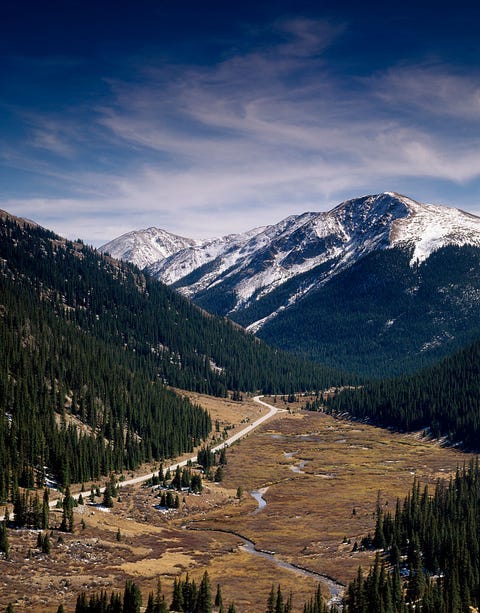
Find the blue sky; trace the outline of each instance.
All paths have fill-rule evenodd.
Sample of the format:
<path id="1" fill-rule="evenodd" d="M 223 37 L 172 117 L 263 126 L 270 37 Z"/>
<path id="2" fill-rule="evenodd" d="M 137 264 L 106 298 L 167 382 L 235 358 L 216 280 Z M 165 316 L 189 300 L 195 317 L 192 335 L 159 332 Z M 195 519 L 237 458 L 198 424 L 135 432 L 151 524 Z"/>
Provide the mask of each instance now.
<path id="1" fill-rule="evenodd" d="M 447 204 L 480 214 L 480 11 L 460 2 L 444 8 L 438 3 L 395 3 L 283 0 L 230 2 L 73 0 L 29 2 L 7 0 L 0 10 L 0 208 L 33 219 L 63 235 L 99 245 L 131 229 L 155 226 L 186 236 L 200 238 L 242 231 L 309 210 L 327 210 L 348 197 L 397 190 L 421 201 Z"/>

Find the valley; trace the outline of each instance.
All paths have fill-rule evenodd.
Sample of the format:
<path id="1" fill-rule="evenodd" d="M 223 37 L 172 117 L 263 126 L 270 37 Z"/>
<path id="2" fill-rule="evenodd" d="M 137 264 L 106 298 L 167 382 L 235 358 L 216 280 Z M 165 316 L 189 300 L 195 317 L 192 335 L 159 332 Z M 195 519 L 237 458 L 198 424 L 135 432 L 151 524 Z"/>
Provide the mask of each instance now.
<path id="1" fill-rule="evenodd" d="M 158 501 L 152 488 L 139 484 L 124 485 L 120 490 L 120 498 L 109 511 L 98 504 L 79 505 L 74 511 L 74 534 L 53 531 L 51 554 L 41 554 L 36 548 L 37 530 L 14 530 L 10 537 L 10 560 L 2 563 L 0 608 L 13 601 L 16 610 L 55 612 L 61 602 L 69 612 L 74 609 L 76 596 L 82 591 L 122 590 L 126 579 L 132 578 L 142 589 L 144 604 L 159 575 L 169 604 L 174 578 L 188 574 L 198 581 L 207 569 L 213 586 L 221 583 L 224 603 L 234 601 L 238 612 L 264 611 L 271 585 L 281 584 L 284 594 L 294 593 L 294 611 L 300 610 L 316 589 L 317 580 L 278 565 L 283 561 L 347 584 L 354 576 L 359 565 L 367 569 L 373 559 L 371 551 L 352 551 L 362 538 L 374 530 L 377 498 L 383 507 L 393 509 L 397 497 L 403 498 L 415 478 L 431 484 L 454 473 L 457 466 L 468 460 L 469 455 L 421 438 L 418 434 L 397 434 L 359 422 L 339 420 L 321 413 L 302 411 L 302 402 L 286 403 L 280 396 L 263 399 L 282 410 L 228 449 L 223 481 L 217 484 L 205 480 L 202 495 L 184 494 L 179 509 L 164 512 L 156 508 Z M 189 392 L 191 399 L 208 409 L 213 420 L 235 433 L 267 410 L 246 397 L 240 403 Z M 243 539 L 247 539 L 269 555 L 254 555 Z M 266 504 L 261 509 L 256 500 L 248 493 L 259 489 Z M 142 469 L 144 473 L 158 469 L 158 465 Z M 52 516 L 60 517 L 62 511 L 53 511 Z M 124 482 L 134 474 L 127 473 Z"/>
<path id="2" fill-rule="evenodd" d="M 210 612 L 203 573 L 208 572 L 210 586 L 222 585 L 225 611 L 263 612 L 270 598 L 269 613 L 296 613 L 308 602 L 304 613 L 326 613 L 326 601 L 336 604 L 346 589 L 345 613 L 401 611 L 421 599 L 423 613 L 461 613 L 472 604 L 478 605 L 478 493 L 480 470 L 467 451 L 478 450 L 478 417 L 480 344 L 458 336 L 462 349 L 414 375 L 374 381 L 307 361 L 269 346 L 227 319 L 210 314 L 130 264 L 6 215 L 0 230 L 0 332 L 3 366 L 0 370 L 0 500 L 8 507 L 8 521 L 0 522 L 1 577 L 0 609 L 73 613 L 78 595 L 93 602 L 81 606 L 76 613 L 139 613 L 139 606 L 127 606 L 127 587 L 142 593 L 144 606 L 161 579 L 166 605 L 177 611 Z M 415 340 L 410 322 L 416 322 L 423 333 L 433 333 L 418 317 L 418 301 L 397 320 L 383 308 L 387 302 L 402 310 L 417 292 L 434 321 L 443 321 L 439 302 L 462 306 L 450 289 L 462 278 L 473 292 L 462 312 L 477 327 L 475 280 L 478 247 L 452 244 L 435 251 L 422 264 L 411 266 L 411 249 L 387 248 L 368 254 L 329 282 L 329 299 L 323 306 L 339 324 L 343 316 L 336 297 L 343 297 L 355 335 L 319 315 L 318 305 L 306 298 L 301 323 L 286 326 L 296 340 L 316 344 L 309 328 L 324 329 L 347 356 L 363 363 L 387 362 L 387 354 L 375 350 L 375 335 L 363 335 L 361 326 L 388 319 L 382 338 L 396 367 L 402 369 L 400 340 Z M 398 206 L 397 196 L 385 195 L 360 200 L 368 207 Z M 455 328 L 464 326 L 456 308 L 448 311 Z M 364 339 L 373 341 L 367 360 L 359 349 Z M 41 499 L 45 480 L 55 489 Z M 319 391 L 343 388 L 337 397 Z M 203 583 L 203 604 L 194 590 Z M 372 570 L 372 576 L 358 574 L 359 567 Z M 112 607 L 94 600 L 111 597 Z M 422 288 L 413 277 L 422 269 Z M 311 390 L 311 396 L 298 395 L 298 390 Z"/>

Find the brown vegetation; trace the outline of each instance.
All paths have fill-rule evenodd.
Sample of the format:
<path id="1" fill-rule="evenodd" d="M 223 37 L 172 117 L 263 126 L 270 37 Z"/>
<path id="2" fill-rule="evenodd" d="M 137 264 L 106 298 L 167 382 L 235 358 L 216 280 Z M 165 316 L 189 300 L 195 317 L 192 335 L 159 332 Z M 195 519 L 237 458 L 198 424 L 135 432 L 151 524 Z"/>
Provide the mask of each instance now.
<path id="1" fill-rule="evenodd" d="M 272 583 L 281 583 L 284 593 L 294 592 L 294 610 L 299 610 L 315 588 L 315 580 L 276 567 L 273 561 L 252 555 L 241 548 L 241 538 L 224 532 L 188 530 L 185 525 L 218 530 L 229 530 L 248 537 L 261 549 L 275 551 L 277 557 L 346 582 L 353 577 L 359 564 L 367 567 L 372 555 L 367 552 L 352 552 L 353 545 L 373 529 L 377 495 L 383 505 L 393 507 L 397 496 L 403 497 L 410 488 L 415 474 L 419 479 L 430 482 L 449 475 L 468 458 L 465 454 L 422 440 L 419 436 L 393 433 L 356 422 L 339 421 L 319 413 L 282 412 L 228 451 L 224 483 L 207 485 L 201 496 L 181 494 L 181 510 L 164 513 L 154 507 L 158 502 L 150 488 L 132 486 L 121 490 L 121 499 L 109 513 L 88 504 L 75 509 L 75 534 L 53 533 L 51 555 L 40 554 L 36 547 L 37 532 L 24 530 L 10 531 L 10 561 L 1 561 L 0 610 L 11 601 L 21 610 L 53 612 L 61 601 L 72 612 L 78 592 L 122 589 L 126 579 L 133 578 L 141 587 L 144 596 L 153 589 L 159 574 L 169 600 L 174 577 L 188 572 L 197 580 L 207 568 L 213 585 L 221 583 L 225 602 L 235 601 L 238 611 L 263 612 Z M 222 427 L 257 417 L 264 410 L 248 401 L 242 403 L 194 396 L 211 411 L 213 424 L 217 418 Z M 257 505 L 247 492 L 265 486 L 267 505 L 260 513 L 252 514 Z M 240 501 L 236 496 L 239 485 L 245 491 Z"/>

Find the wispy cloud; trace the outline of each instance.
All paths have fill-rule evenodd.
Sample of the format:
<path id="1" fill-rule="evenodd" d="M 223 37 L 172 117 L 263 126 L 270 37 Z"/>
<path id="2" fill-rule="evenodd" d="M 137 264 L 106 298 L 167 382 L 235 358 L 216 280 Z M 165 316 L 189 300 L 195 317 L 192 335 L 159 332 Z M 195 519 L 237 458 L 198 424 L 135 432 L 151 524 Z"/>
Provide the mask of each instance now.
<path id="1" fill-rule="evenodd" d="M 403 66 L 392 68 L 385 73 L 372 78 L 371 84 L 376 94 L 381 98 L 384 103 L 415 112 L 421 111 L 424 113 L 449 119 L 478 121 L 480 117 L 480 71 L 471 71 L 467 74 L 461 74 L 453 68 L 434 63 L 415 66 Z"/>
<path id="2" fill-rule="evenodd" d="M 448 65 L 402 65 L 359 79 L 338 71 L 327 62 L 325 52 L 345 31 L 346 26 L 322 21 L 300 19 L 273 24 L 277 44 L 229 54 L 217 64 L 205 66 L 179 65 L 160 60 L 141 67 L 134 80 L 108 77 L 111 97 L 96 105 L 74 130 L 59 118 L 46 118 L 33 127 L 29 144 L 80 163 L 57 174 L 58 180 L 78 185 L 78 196 L 59 200 L 43 198 L 21 204 L 17 198 L 8 201 L 17 212 L 41 219 L 57 219 L 54 228 L 71 236 L 81 234 L 98 244 L 134 227 L 156 225 L 184 235 L 205 236 L 231 232 L 274 221 L 291 213 L 324 209 L 345 197 L 390 189 L 406 192 L 412 178 L 464 183 L 480 177 L 480 134 L 472 124 L 480 114 L 480 96 L 477 75 L 461 75 Z M 97 139 L 95 152 L 100 166 L 120 155 L 122 160 L 115 172 L 85 167 L 85 157 L 91 153 L 85 134 Z M 81 185 L 89 187 L 82 195 Z"/>

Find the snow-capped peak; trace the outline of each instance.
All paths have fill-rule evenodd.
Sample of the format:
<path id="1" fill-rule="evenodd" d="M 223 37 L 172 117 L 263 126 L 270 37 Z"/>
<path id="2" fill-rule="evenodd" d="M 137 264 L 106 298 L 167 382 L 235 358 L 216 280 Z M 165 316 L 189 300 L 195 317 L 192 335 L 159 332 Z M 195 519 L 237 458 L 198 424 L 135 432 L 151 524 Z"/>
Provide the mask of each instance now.
<path id="1" fill-rule="evenodd" d="M 129 232 L 115 239 L 100 247 L 100 251 L 105 253 L 108 252 L 112 257 L 129 261 L 142 269 L 154 262 L 161 261 L 182 249 L 194 246 L 197 241 L 170 233 L 164 230 L 151 227 L 147 229 Z"/>
<path id="2" fill-rule="evenodd" d="M 242 311 L 283 285 L 281 299 L 277 296 L 274 309 L 249 324 L 254 331 L 278 313 L 329 281 L 333 277 L 373 251 L 396 247 L 407 248 L 412 252 L 410 264 L 421 263 L 434 251 L 444 246 L 472 244 L 480 247 L 480 218 L 453 208 L 420 203 L 406 196 L 392 192 L 385 192 L 378 195 L 370 195 L 345 201 L 328 212 L 309 212 L 288 217 L 278 223 L 239 234 L 234 234 L 215 239 L 197 240 L 186 239 L 155 228 L 127 234 L 101 248 L 115 256 L 132 261 L 168 284 L 175 283 L 180 292 L 194 299 L 202 295 L 202 304 L 224 314 Z M 222 296 L 222 308 L 216 307 L 217 296 Z"/>
<path id="3" fill-rule="evenodd" d="M 414 249 L 412 255 L 411 264 L 423 262 L 435 251 L 447 245 L 453 245 L 460 246 L 468 244 L 480 246 L 480 218 L 455 208 L 429 204 L 423 204 L 402 196 L 398 196 L 408 206 L 410 213 L 408 218 L 396 221 L 393 225 L 390 240 L 392 247 L 404 244 L 413 245 Z"/>

